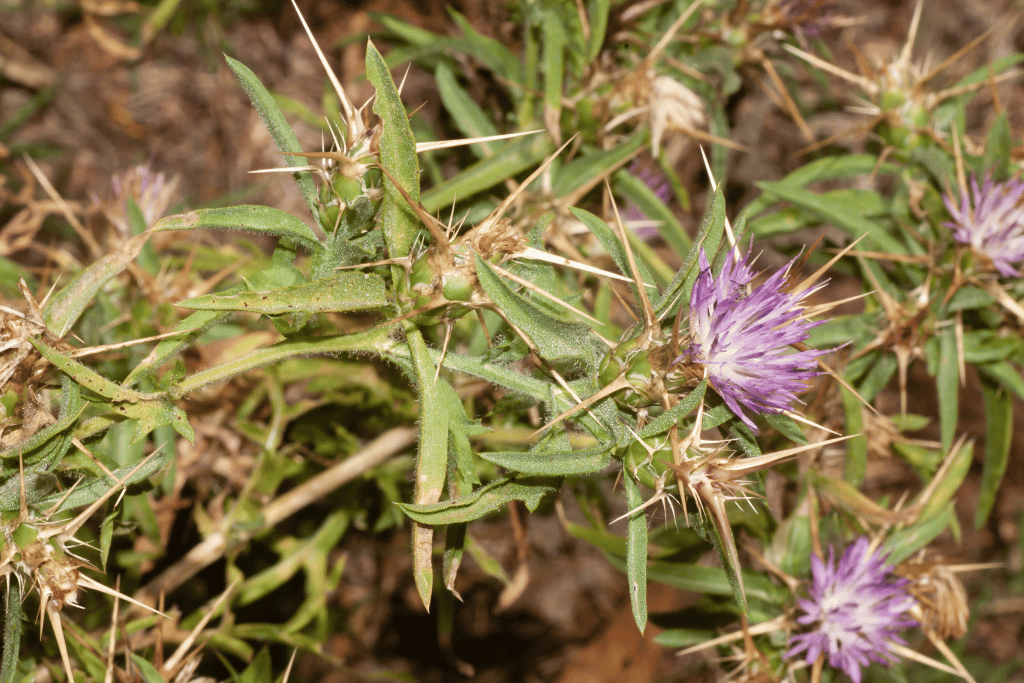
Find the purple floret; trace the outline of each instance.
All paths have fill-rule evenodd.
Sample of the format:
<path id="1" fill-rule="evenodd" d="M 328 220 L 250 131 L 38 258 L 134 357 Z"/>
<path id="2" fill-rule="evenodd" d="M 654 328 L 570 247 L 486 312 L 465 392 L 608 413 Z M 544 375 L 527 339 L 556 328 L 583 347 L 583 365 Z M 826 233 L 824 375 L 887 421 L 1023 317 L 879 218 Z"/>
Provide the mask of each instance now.
<path id="1" fill-rule="evenodd" d="M 818 350 L 794 351 L 790 345 L 806 341 L 810 328 L 820 324 L 803 318 L 801 300 L 815 290 L 809 290 L 795 296 L 784 291 L 790 263 L 748 294 L 745 287 L 755 278 L 745 256 L 736 261 L 728 257 L 719 275 L 712 274 L 706 254 L 702 250 L 699 259 L 700 273 L 692 289 L 689 316 L 690 343 L 680 358 L 704 365 L 710 384 L 735 414 L 756 432 L 755 426 L 742 408 L 761 414 L 778 413 L 789 409 L 796 400 L 796 393 L 805 389 L 807 380 L 819 374 L 815 369 L 818 357 L 829 352 Z"/>
<path id="2" fill-rule="evenodd" d="M 952 230 L 956 241 L 971 246 L 975 252 L 989 259 L 1000 274 L 1006 277 L 1021 277 L 1021 272 L 1013 266 L 1024 261 L 1024 208 L 1021 204 L 1021 199 L 1024 194 L 1024 181 L 1018 179 L 996 184 L 988 177 L 980 188 L 976 176 L 971 177 L 971 192 L 962 195 L 958 208 L 952 197 L 944 196 L 944 202 L 953 220 L 944 224 Z"/>
<path id="3" fill-rule="evenodd" d="M 805 652 L 805 661 L 810 665 L 822 654 L 826 654 L 829 665 L 845 672 L 856 683 L 861 683 L 861 668 L 874 661 L 888 666 L 897 661 L 891 650 L 893 644 L 906 644 L 897 632 L 918 623 L 903 616 L 917 601 L 907 593 L 908 580 L 893 578 L 890 574 L 892 569 L 877 552 L 871 553 L 868 537 L 859 537 L 844 553 L 837 565 L 831 548 L 827 564 L 816 556 L 812 556 L 812 584 L 809 591 L 810 599 L 798 599 L 799 606 L 806 614 L 796 620 L 804 626 L 814 625 L 814 630 L 791 637 L 788 658 Z"/>

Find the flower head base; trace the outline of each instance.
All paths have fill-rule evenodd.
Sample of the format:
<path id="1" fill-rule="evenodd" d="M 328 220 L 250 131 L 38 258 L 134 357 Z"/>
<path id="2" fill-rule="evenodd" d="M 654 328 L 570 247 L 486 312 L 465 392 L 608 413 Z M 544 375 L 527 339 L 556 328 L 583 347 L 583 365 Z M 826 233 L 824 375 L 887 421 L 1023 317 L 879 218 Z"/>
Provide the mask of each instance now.
<path id="1" fill-rule="evenodd" d="M 798 599 L 799 606 L 807 613 L 796 620 L 803 625 L 815 624 L 813 631 L 792 636 L 787 657 L 806 652 L 805 659 L 810 665 L 822 654 L 827 655 L 829 666 L 843 670 L 856 683 L 861 682 L 861 668 L 872 661 L 888 665 L 896 661 L 891 649 L 892 644 L 904 644 L 897 631 L 918 623 L 903 616 L 917 601 L 907 593 L 909 580 L 890 577 L 891 566 L 885 564 L 879 553 L 871 551 L 868 537 L 860 537 L 845 551 L 837 565 L 834 555 L 834 549 L 830 549 L 827 564 L 816 556 L 812 557 L 812 582 L 809 599 Z"/>
<path id="2" fill-rule="evenodd" d="M 1024 193 L 1024 181 L 1018 179 L 996 184 L 988 177 L 980 188 L 976 177 L 971 177 L 971 193 L 963 193 L 958 208 L 951 197 L 944 197 L 945 204 L 954 220 L 944 224 L 952 230 L 955 241 L 971 246 L 975 253 L 991 261 L 998 272 L 1005 277 L 1020 277 L 1022 273 L 1012 265 L 1024 261 L 1024 208 L 1020 201 Z"/>
<path id="3" fill-rule="evenodd" d="M 802 299 L 818 288 L 813 288 L 796 295 L 783 291 L 790 264 L 778 271 L 748 294 L 746 288 L 755 276 L 745 256 L 737 260 L 728 257 L 718 276 L 712 273 L 706 254 L 701 250 L 699 263 L 701 271 L 692 290 L 689 315 L 689 346 L 676 361 L 686 359 L 704 366 L 710 384 L 722 397 L 730 409 L 752 429 L 757 429 L 742 407 L 760 414 L 778 413 L 788 409 L 796 399 L 796 393 L 804 389 L 806 380 L 820 374 L 814 370 L 817 358 L 829 351 L 817 350 L 793 351 L 789 346 L 806 340 L 810 329 L 818 324 L 803 318 Z"/>

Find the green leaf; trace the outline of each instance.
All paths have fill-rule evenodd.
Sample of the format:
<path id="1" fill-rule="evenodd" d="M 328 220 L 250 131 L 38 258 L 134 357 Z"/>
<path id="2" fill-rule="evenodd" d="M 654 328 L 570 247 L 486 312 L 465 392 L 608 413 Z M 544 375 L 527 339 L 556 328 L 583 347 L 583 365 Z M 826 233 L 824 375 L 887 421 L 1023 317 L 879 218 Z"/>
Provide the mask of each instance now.
<path id="1" fill-rule="evenodd" d="M 271 683 L 273 679 L 272 663 L 269 651 L 266 646 L 259 652 L 248 667 L 239 676 L 238 683 Z"/>
<path id="2" fill-rule="evenodd" d="M 734 596 L 733 586 L 725 570 L 721 568 L 678 563 L 661 560 L 648 562 L 648 579 L 679 588 L 701 594 L 723 596 Z M 764 574 L 744 571 L 742 580 L 748 597 L 770 604 L 784 605 L 793 599 L 787 589 L 773 585 Z"/>
<path id="3" fill-rule="evenodd" d="M 133 369 L 120 385 L 124 387 L 130 387 L 137 383 L 145 373 L 150 372 L 158 368 L 196 340 L 203 332 L 214 325 L 227 319 L 230 314 L 212 311 L 197 311 L 184 319 L 176 326 L 174 331 L 181 334 L 176 336 L 160 340 L 147 357 Z M 242 287 L 238 286 L 228 291 L 233 293 L 242 291 Z"/>
<path id="4" fill-rule="evenodd" d="M 659 233 L 676 254 L 687 254 L 692 246 L 692 242 L 674 213 L 646 182 L 627 170 L 623 169 L 615 173 L 613 188 L 619 193 L 627 196 L 648 219 L 660 222 Z"/>
<path id="5" fill-rule="evenodd" d="M 888 557 L 886 562 L 890 564 L 899 564 L 929 543 L 948 528 L 951 523 L 955 522 L 955 512 L 952 502 L 947 502 L 938 512 L 927 519 L 918 523 L 892 533 L 880 548 L 880 552 Z"/>
<path id="6" fill-rule="evenodd" d="M 149 232 L 127 240 L 120 245 L 117 250 L 104 256 L 77 275 L 62 288 L 52 295 L 42 309 L 43 322 L 49 331 L 58 338 L 63 338 L 69 331 L 102 287 L 111 279 L 122 272 L 138 256 L 149 237 Z"/>
<path id="7" fill-rule="evenodd" d="M 662 320 L 667 316 L 675 313 L 678 306 L 688 304 L 692 288 L 699 274 L 699 254 L 702 249 L 706 251 L 709 261 L 713 261 L 723 235 L 725 222 L 725 200 L 720 186 L 713 196 L 695 241 L 676 276 L 661 298 L 654 306 L 658 319 Z"/>
<path id="8" fill-rule="evenodd" d="M 6 586 L 5 597 L 5 620 L 2 659 L 0 663 L 0 683 L 13 683 L 17 680 L 20 644 L 23 627 L 24 612 L 22 608 L 21 581 L 12 581 Z"/>
<path id="9" fill-rule="evenodd" d="M 639 436 L 644 439 L 652 437 L 667 431 L 696 408 L 705 395 L 708 381 L 704 379 L 695 387 L 675 406 L 650 422 L 639 432 Z"/>
<path id="10" fill-rule="evenodd" d="M 587 48 L 586 57 L 586 62 L 594 62 L 605 40 L 610 12 L 611 0 L 592 0 L 588 5 L 588 18 L 591 31 Z"/>
<path id="11" fill-rule="evenodd" d="M 841 397 L 846 420 L 846 434 L 856 435 L 845 443 L 847 454 L 843 476 L 846 481 L 856 486 L 862 482 L 866 473 L 868 454 L 868 447 L 867 438 L 864 432 L 864 421 L 861 401 L 850 391 L 844 387 L 840 387 Z"/>
<path id="12" fill-rule="evenodd" d="M 919 520 L 925 521 L 938 514 L 944 507 L 958 492 L 962 483 L 973 461 L 973 441 L 967 441 L 951 456 L 951 460 L 938 482 L 934 482 L 935 486 L 932 490 L 930 498 L 924 502 L 924 507 L 918 515 Z"/>
<path id="13" fill-rule="evenodd" d="M 235 206 L 202 209 L 161 219 L 153 228 L 153 232 L 177 230 L 208 229 L 227 229 L 240 230 L 290 239 L 310 251 L 321 251 L 323 247 L 314 232 L 303 221 L 284 211 L 272 207 L 256 205 L 239 205 Z"/>
<path id="14" fill-rule="evenodd" d="M 289 339 L 266 348 L 257 350 L 230 360 L 224 363 L 189 376 L 179 384 L 177 393 L 183 395 L 214 382 L 221 381 L 239 373 L 252 370 L 293 357 L 323 354 L 332 355 L 345 352 L 380 352 L 387 337 L 389 327 L 378 327 L 368 330 L 349 334 L 301 339 Z"/>
<path id="15" fill-rule="evenodd" d="M 475 255 L 476 271 L 480 284 L 493 303 L 498 306 L 511 322 L 532 340 L 543 359 L 559 368 L 569 368 L 576 371 L 593 369 L 596 361 L 590 338 L 590 329 L 586 324 L 566 322 L 549 315 L 510 289 L 486 261 Z"/>
<path id="16" fill-rule="evenodd" d="M 1024 379 L 1022 376 L 1021 371 L 1008 361 L 1001 361 L 994 363 L 980 364 L 976 366 L 982 373 L 1016 395 L 1022 400 L 1024 400 Z"/>
<path id="17" fill-rule="evenodd" d="M 105 476 L 94 479 L 75 488 L 69 495 L 65 492 L 58 492 L 37 502 L 38 508 L 45 509 L 61 504 L 54 512 L 64 511 L 91 504 L 108 492 L 115 484 L 130 473 L 138 464 L 133 464 L 112 471 L 113 478 Z M 123 485 L 128 486 L 147 480 L 162 468 L 164 463 L 164 457 L 158 455 L 137 470 Z"/>
<path id="18" fill-rule="evenodd" d="M 459 12 L 452 10 L 450 14 L 463 33 L 462 37 L 449 39 L 447 46 L 451 46 L 479 60 L 491 70 L 513 83 L 518 83 L 522 81 L 523 72 L 522 62 L 509 47 L 502 42 L 481 33 Z"/>
<path id="19" fill-rule="evenodd" d="M 804 445 L 808 444 L 807 439 L 802 430 L 798 422 L 790 416 L 779 413 L 770 413 L 763 416 L 766 422 L 773 428 L 790 440 L 797 444 Z"/>
<path id="20" fill-rule="evenodd" d="M 995 303 L 996 299 L 986 291 L 970 285 L 959 288 L 956 292 L 950 299 L 946 306 L 946 310 L 950 312 L 983 308 Z"/>
<path id="21" fill-rule="evenodd" d="M 987 520 L 994 505 L 999 487 L 1007 468 L 1014 429 L 1013 410 L 1013 398 L 1009 391 L 983 381 L 982 385 L 985 407 L 986 436 L 985 441 L 985 456 L 978 502 L 975 515 L 975 527 L 980 530 Z"/>
<path id="22" fill-rule="evenodd" d="M 415 202 L 420 199 L 419 165 L 416 153 L 416 142 L 409 124 L 407 114 L 397 89 L 385 62 L 372 42 L 368 41 L 366 55 L 366 74 L 376 91 L 373 110 L 380 118 L 382 127 L 379 145 L 380 164 L 396 182 L 400 184 Z M 391 258 L 401 258 L 409 255 L 418 230 L 419 220 L 390 178 L 385 178 L 381 217 L 386 244 Z"/>
<path id="23" fill-rule="evenodd" d="M 882 352 L 878 357 L 858 385 L 858 391 L 864 400 L 870 402 L 887 384 L 898 369 L 898 362 L 895 354 Z"/>
<path id="24" fill-rule="evenodd" d="M 143 683 L 165 683 L 165 679 L 151 663 L 141 656 L 131 653 L 132 662 L 137 671 Z"/>
<path id="25" fill-rule="evenodd" d="M 937 390 L 939 405 L 941 443 L 942 452 L 948 452 L 952 446 L 958 422 L 959 401 L 959 373 L 957 359 L 957 346 L 953 329 L 951 327 L 938 333 L 939 353 L 937 373 Z"/>
<path id="26" fill-rule="evenodd" d="M 599 177 L 630 159 L 647 141 L 646 127 L 642 127 L 608 151 L 596 150 L 577 158 L 561 167 L 554 175 L 551 192 L 555 197 L 563 197 L 592 182 L 594 178 Z"/>
<path id="27" fill-rule="evenodd" d="M 644 501 L 637 484 L 628 472 L 623 472 L 622 479 L 626 495 L 627 508 L 633 511 L 629 518 L 626 554 L 626 569 L 631 608 L 636 625 L 641 633 L 645 631 L 647 620 L 647 567 L 648 531 L 646 514 L 640 508 Z"/>
<path id="28" fill-rule="evenodd" d="M 67 432 L 76 421 L 84 408 L 79 387 L 68 375 L 62 382 L 61 407 L 57 421 L 50 425 L 41 429 L 24 440 L 11 446 L 0 452 L 0 459 L 7 459 L 26 455 L 32 451 L 43 446 L 52 439 L 60 436 Z"/>
<path id="29" fill-rule="evenodd" d="M 524 374 L 504 364 L 486 361 L 479 358 L 455 353 L 449 350 L 443 357 L 443 366 L 447 369 L 475 376 L 515 393 L 531 398 L 535 403 L 548 399 L 551 384 Z M 382 353 L 397 360 L 410 360 L 408 346 L 396 343 L 383 346 Z M 439 350 L 429 350 L 436 363 L 440 362 L 442 354 Z"/>
<path id="30" fill-rule="evenodd" d="M 418 328 L 407 322 L 406 334 L 413 362 L 414 373 L 419 395 L 421 415 L 419 445 L 416 466 L 414 501 L 418 506 L 436 504 L 440 499 L 447 469 L 448 453 L 449 415 L 441 389 L 442 383 L 447 383 L 446 379 L 438 376 L 436 366 L 431 358 Z M 413 568 L 415 581 L 420 597 L 425 607 L 429 611 L 433 585 L 432 553 L 433 549 L 433 528 L 427 525 L 414 524 L 412 531 Z"/>
<path id="31" fill-rule="evenodd" d="M 447 208 L 457 200 L 464 200 L 482 191 L 492 187 L 526 170 L 534 167 L 553 151 L 551 141 L 542 135 L 532 135 L 507 144 L 494 155 L 467 167 L 447 181 L 426 191 L 422 197 L 422 204 L 426 211 L 433 213 Z"/>
<path id="32" fill-rule="evenodd" d="M 469 138 L 475 138 L 493 136 L 499 132 L 487 115 L 458 83 L 453 69 L 447 61 L 441 61 L 435 69 L 434 76 L 443 105 L 460 131 Z M 496 152 L 498 142 L 487 142 L 475 143 L 470 147 L 480 158 L 492 157 Z"/>
<path id="33" fill-rule="evenodd" d="M 451 524 L 473 521 L 499 509 L 514 500 L 523 501 L 529 511 L 534 511 L 545 496 L 557 491 L 556 479 L 536 477 L 522 477 L 516 479 L 506 478 L 495 481 L 479 489 L 471 495 L 454 500 L 447 500 L 431 505 L 399 504 L 409 517 L 418 522 L 431 525 Z"/>
<path id="34" fill-rule="evenodd" d="M 34 339 L 29 340 L 40 354 L 48 361 L 71 377 L 84 388 L 112 401 L 127 402 L 137 402 L 157 397 L 156 395 L 143 393 L 123 387 L 102 376 L 76 360 L 41 341 Z"/>
<path id="35" fill-rule="evenodd" d="M 964 359 L 967 363 L 974 364 L 990 363 L 1005 360 L 1015 353 L 1021 351 L 1024 345 L 1019 337 L 1009 336 L 1002 336 L 995 330 L 982 329 L 969 331 L 963 335 L 963 347 Z"/>
<path id="36" fill-rule="evenodd" d="M 530 475 L 559 476 L 590 474 L 604 470 L 611 462 L 610 450 L 606 448 L 562 451 L 525 451 L 488 452 L 478 453 L 481 458 L 510 470 Z"/>
<path id="37" fill-rule="evenodd" d="M 294 167 L 309 165 L 306 159 L 289 154 L 303 151 L 294 133 L 270 92 L 262 84 L 252 71 L 240 62 L 225 55 L 226 60 L 256 109 L 279 150 L 284 153 L 283 157 L 286 165 Z M 310 174 L 296 171 L 292 175 L 314 219 L 319 223 L 318 204 L 314 184 Z"/>
<path id="38" fill-rule="evenodd" d="M 999 114 L 996 119 L 991 125 L 986 142 L 983 160 L 983 166 L 987 171 L 995 174 L 997 180 L 1002 180 L 1002 177 L 1010 162 L 1012 144 L 1011 131 L 1009 125 L 1007 112 L 1003 110 Z"/>
<path id="39" fill-rule="evenodd" d="M 594 234 L 611 257 L 621 273 L 627 275 L 631 273 L 627 254 L 622 241 L 616 231 L 611 228 L 604 220 L 586 211 L 571 206 L 569 211 Z M 642 261 L 638 260 L 637 264 L 640 276 L 648 285 L 654 285 L 656 281 Z M 634 281 L 629 282 L 634 297 L 639 301 L 639 294 Z M 655 293 L 655 289 L 649 288 L 649 293 Z"/>
<path id="40" fill-rule="evenodd" d="M 340 312 L 378 308 L 387 304 L 383 279 L 378 275 L 370 273 L 343 272 L 334 276 L 302 284 L 258 292 L 242 292 L 231 295 L 206 295 L 179 302 L 178 307 L 211 311 L 242 311 L 273 315 L 300 313 Z"/>
<path id="41" fill-rule="evenodd" d="M 851 210 L 851 207 L 836 206 L 827 198 L 807 190 L 793 187 L 781 182 L 761 182 L 756 183 L 761 189 L 812 213 L 825 222 L 831 222 L 852 237 L 858 237 L 869 234 L 869 243 L 885 252 L 893 254 L 905 254 L 906 250 L 902 243 L 887 233 L 883 226 Z"/>

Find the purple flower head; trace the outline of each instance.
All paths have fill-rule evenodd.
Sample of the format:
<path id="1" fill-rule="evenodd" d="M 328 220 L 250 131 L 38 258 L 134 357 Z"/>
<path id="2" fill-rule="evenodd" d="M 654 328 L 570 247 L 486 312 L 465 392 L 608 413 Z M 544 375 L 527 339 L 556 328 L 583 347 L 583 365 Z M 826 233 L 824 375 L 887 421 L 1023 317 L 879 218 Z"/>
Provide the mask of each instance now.
<path id="1" fill-rule="evenodd" d="M 105 204 L 94 197 L 94 202 L 101 205 L 101 209 L 114 226 L 124 235 L 131 235 L 131 230 L 127 207 L 127 199 L 131 197 L 140 210 L 147 226 L 151 227 L 156 221 L 163 217 L 174 195 L 178 182 L 178 177 L 169 179 L 162 173 L 154 172 L 147 163 L 112 177 L 113 199 Z"/>
<path id="2" fill-rule="evenodd" d="M 965 193 L 958 208 L 950 196 L 943 198 L 949 212 L 954 220 L 944 224 L 952 230 L 955 241 L 971 246 L 975 252 L 991 260 L 998 272 L 1005 277 L 1020 277 L 1022 273 L 1011 265 L 1024 261 L 1024 206 L 1019 202 L 1024 194 L 1024 181 L 1018 179 L 996 184 L 988 177 L 980 189 L 976 176 L 971 176 L 971 193 Z"/>
<path id="3" fill-rule="evenodd" d="M 861 537 L 848 547 L 837 564 L 831 548 L 827 564 L 816 556 L 812 556 L 812 583 L 808 599 L 798 599 L 798 605 L 807 614 L 796 620 L 803 625 L 814 625 L 812 631 L 792 636 L 786 658 L 805 652 L 805 661 L 810 665 L 822 654 L 827 655 L 829 665 L 845 672 L 856 683 L 861 683 L 861 668 L 872 661 L 888 665 L 897 661 L 890 648 L 894 643 L 905 644 L 898 631 L 918 623 L 903 616 L 917 601 L 907 593 L 908 579 L 896 579 L 890 575 L 892 569 L 877 552 L 871 552 L 868 537 Z"/>
<path id="4" fill-rule="evenodd" d="M 802 318 L 803 308 L 800 302 L 817 287 L 795 295 L 783 291 L 792 261 L 747 294 L 746 286 L 755 278 L 745 255 L 737 261 L 730 257 L 716 276 L 712 271 L 703 249 L 699 257 L 700 273 L 692 289 L 689 314 L 689 345 L 677 361 L 685 359 L 704 366 L 710 384 L 734 413 L 756 432 L 755 426 L 742 408 L 761 414 L 781 412 L 788 409 L 796 399 L 796 393 L 806 388 L 805 381 L 821 373 L 815 371 L 817 357 L 829 352 L 818 350 L 794 351 L 790 345 L 805 341 L 811 328 L 819 324 Z"/>

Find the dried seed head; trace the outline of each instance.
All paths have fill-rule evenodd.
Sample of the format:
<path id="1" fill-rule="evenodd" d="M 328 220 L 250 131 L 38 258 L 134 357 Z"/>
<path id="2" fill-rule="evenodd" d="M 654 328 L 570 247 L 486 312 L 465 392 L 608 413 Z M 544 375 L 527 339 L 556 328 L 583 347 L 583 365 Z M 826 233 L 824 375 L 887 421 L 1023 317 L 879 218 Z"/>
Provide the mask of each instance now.
<path id="1" fill-rule="evenodd" d="M 916 615 L 924 626 L 932 629 L 944 640 L 960 638 L 966 634 L 968 621 L 970 614 L 966 592 L 962 583 L 948 566 L 934 558 L 928 559 L 923 552 L 899 566 L 893 572 L 910 580 L 908 592 L 917 599 L 920 613 Z"/>

